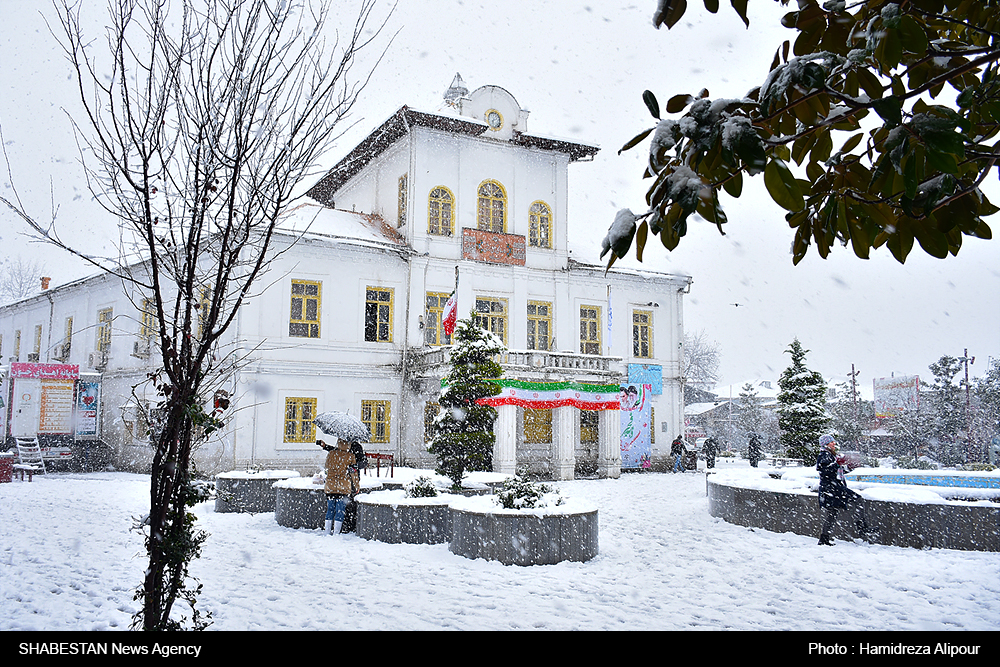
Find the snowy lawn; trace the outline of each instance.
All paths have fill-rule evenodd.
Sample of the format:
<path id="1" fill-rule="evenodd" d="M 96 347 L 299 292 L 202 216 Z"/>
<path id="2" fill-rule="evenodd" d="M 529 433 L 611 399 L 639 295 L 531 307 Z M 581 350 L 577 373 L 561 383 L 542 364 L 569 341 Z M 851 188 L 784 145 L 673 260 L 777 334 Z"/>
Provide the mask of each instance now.
<path id="1" fill-rule="evenodd" d="M 839 542 L 833 548 L 818 546 L 814 537 L 773 533 L 731 525 L 708 515 L 704 473 L 624 475 L 618 480 L 581 480 L 555 484 L 563 495 L 597 505 L 600 513 L 600 555 L 592 561 L 523 568 L 457 556 L 444 545 L 382 544 L 351 535 L 333 536 L 278 526 L 272 514 L 214 513 L 214 502 L 197 506 L 199 525 L 211 534 L 191 572 L 204 584 L 199 608 L 214 615 L 211 630 L 573 630 L 995 630 L 1000 628 L 1000 553 L 922 550 Z M 0 630 L 127 630 L 137 605 L 132 598 L 145 565 L 141 534 L 129 529 L 148 506 L 148 477 L 124 473 L 54 474 L 0 485 Z"/>

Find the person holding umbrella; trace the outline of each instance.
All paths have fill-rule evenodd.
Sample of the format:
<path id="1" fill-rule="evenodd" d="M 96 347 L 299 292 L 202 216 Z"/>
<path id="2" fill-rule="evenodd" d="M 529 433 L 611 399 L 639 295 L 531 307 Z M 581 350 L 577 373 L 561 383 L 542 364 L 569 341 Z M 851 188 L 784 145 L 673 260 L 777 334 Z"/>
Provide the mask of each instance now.
<path id="1" fill-rule="evenodd" d="M 327 452 L 325 464 L 326 474 L 326 481 L 324 489 L 328 500 L 324 526 L 326 534 L 339 534 L 344 520 L 347 502 L 352 492 L 352 482 L 350 476 L 350 469 L 356 462 L 355 456 L 350 450 L 351 443 L 338 439 L 336 446 L 330 446 L 324 440 L 320 439 L 316 443 Z"/>
<path id="2" fill-rule="evenodd" d="M 334 448 L 321 439 L 317 439 L 317 444 L 327 452 L 325 464 L 326 472 L 326 483 L 324 488 L 328 501 L 324 527 L 326 534 L 339 534 L 344 522 L 348 501 L 355 492 L 355 483 L 351 476 L 357 472 L 357 459 L 352 450 L 352 446 L 360 447 L 360 442 L 370 441 L 370 434 L 367 426 L 360 420 L 346 413 L 328 412 L 318 415 L 314 422 L 321 432 L 337 439 L 337 444 Z"/>

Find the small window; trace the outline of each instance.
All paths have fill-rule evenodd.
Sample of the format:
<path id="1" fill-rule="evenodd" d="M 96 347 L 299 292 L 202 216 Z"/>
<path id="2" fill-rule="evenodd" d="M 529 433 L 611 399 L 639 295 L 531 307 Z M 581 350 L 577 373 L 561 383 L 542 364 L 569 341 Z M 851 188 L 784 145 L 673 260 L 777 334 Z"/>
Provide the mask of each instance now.
<path id="1" fill-rule="evenodd" d="M 313 442 L 316 438 L 316 433 L 313 421 L 316 416 L 317 398 L 290 397 L 285 399 L 284 442 L 295 443 Z"/>
<path id="2" fill-rule="evenodd" d="M 212 292 L 211 288 L 205 288 L 201 290 L 201 296 L 198 309 L 198 329 L 197 334 L 199 340 L 203 340 L 207 332 L 207 325 L 212 305 Z"/>
<path id="3" fill-rule="evenodd" d="M 65 332 L 63 344 L 61 351 L 61 359 L 68 359 L 71 353 L 73 332 L 73 317 L 67 317 L 65 320 Z"/>
<path id="4" fill-rule="evenodd" d="M 551 302 L 529 301 L 527 305 L 527 350 L 550 350 L 552 324 L 552 306 Z"/>
<path id="5" fill-rule="evenodd" d="M 425 403 L 424 412 L 424 440 L 425 444 L 429 444 L 433 438 L 434 434 L 434 424 L 440 411 L 440 405 L 436 402 L 429 401 Z"/>
<path id="6" fill-rule="evenodd" d="M 545 203 L 541 201 L 536 201 L 529 207 L 529 246 L 533 247 L 548 248 L 552 248 L 552 234 L 551 227 L 552 217 L 551 208 Z"/>
<path id="7" fill-rule="evenodd" d="M 506 346 L 507 342 L 507 299 L 488 297 L 477 297 L 475 305 L 475 324 L 484 329 L 491 332 L 501 339 Z"/>
<path id="8" fill-rule="evenodd" d="M 14 361 L 20 361 L 21 334 L 20 330 L 15 330 L 14 347 Z"/>
<path id="9" fill-rule="evenodd" d="M 97 351 L 106 353 L 110 352 L 112 329 L 113 309 L 108 308 L 98 311 L 97 340 Z"/>
<path id="10" fill-rule="evenodd" d="M 321 298 L 321 283 L 314 281 L 291 280 L 291 299 L 289 325 L 289 336 L 297 337 L 320 338 Z"/>
<path id="11" fill-rule="evenodd" d="M 582 354 L 601 355 L 601 307 L 597 306 L 581 306 L 580 311 L 580 350 Z"/>
<path id="12" fill-rule="evenodd" d="M 36 362 L 41 360 L 40 353 L 41 353 L 42 333 L 42 325 L 36 325 L 34 329 L 34 333 L 33 356 Z"/>
<path id="13" fill-rule="evenodd" d="M 366 290 L 365 317 L 365 340 L 371 342 L 392 342 L 393 302 L 393 290 L 389 288 L 383 288 L 368 286 Z"/>
<path id="14" fill-rule="evenodd" d="M 368 426 L 372 438 L 370 442 L 377 444 L 386 444 L 390 442 L 390 429 L 391 407 L 390 401 L 378 400 L 363 400 L 361 420 Z"/>
<path id="15" fill-rule="evenodd" d="M 586 444 L 597 444 L 599 441 L 599 412 L 594 410 L 580 410 L 580 442 Z"/>
<path id="16" fill-rule="evenodd" d="M 538 409 L 524 408 L 524 442 L 527 444 L 543 444 L 552 442 L 552 409 Z"/>
<path id="17" fill-rule="evenodd" d="M 429 195 L 428 208 L 428 233 L 433 235 L 454 236 L 454 204 L 455 200 L 452 192 L 446 187 L 440 186 L 433 189 Z"/>
<path id="18" fill-rule="evenodd" d="M 502 185 L 498 181 L 489 180 L 483 182 L 478 188 L 477 229 L 499 233 L 506 233 L 506 194 Z"/>
<path id="19" fill-rule="evenodd" d="M 633 348 L 633 356 L 637 358 L 652 358 L 652 311 L 637 310 L 633 312 L 632 334 Z"/>
<path id="20" fill-rule="evenodd" d="M 443 313 L 450 295 L 446 293 L 427 293 L 424 320 L 424 330 L 425 344 L 430 346 L 451 345 L 451 337 L 443 329 Z"/>
<path id="21" fill-rule="evenodd" d="M 405 225 L 407 221 L 408 178 L 408 174 L 403 174 L 398 181 L 397 226 L 401 227 Z"/>
<path id="22" fill-rule="evenodd" d="M 148 342 L 155 340 L 157 331 L 155 307 L 155 302 L 151 299 L 143 299 L 139 337 L 142 340 Z"/>

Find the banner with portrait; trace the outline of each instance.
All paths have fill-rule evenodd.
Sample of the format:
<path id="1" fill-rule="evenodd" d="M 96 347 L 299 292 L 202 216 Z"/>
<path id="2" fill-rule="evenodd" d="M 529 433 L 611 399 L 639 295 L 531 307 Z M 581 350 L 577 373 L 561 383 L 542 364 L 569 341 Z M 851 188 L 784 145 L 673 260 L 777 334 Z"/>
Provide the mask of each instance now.
<path id="1" fill-rule="evenodd" d="M 621 469 L 647 469 L 651 467 L 651 403 L 652 389 L 650 384 L 622 384 L 619 396 L 621 424 Z"/>

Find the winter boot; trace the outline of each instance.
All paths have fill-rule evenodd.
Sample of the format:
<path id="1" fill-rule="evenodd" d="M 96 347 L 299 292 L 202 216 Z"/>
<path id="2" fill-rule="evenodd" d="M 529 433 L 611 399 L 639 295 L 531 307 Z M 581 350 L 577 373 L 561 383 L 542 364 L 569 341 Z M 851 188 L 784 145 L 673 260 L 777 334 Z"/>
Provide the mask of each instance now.
<path id="1" fill-rule="evenodd" d="M 334 521 L 333 524 L 333 533 L 335 534 L 339 534 L 341 533 L 342 521 Z"/>
<path id="2" fill-rule="evenodd" d="M 824 534 L 820 536 L 818 544 L 821 545 L 826 545 L 830 546 L 834 545 L 834 543 L 828 534 Z"/>
<path id="3" fill-rule="evenodd" d="M 331 532 L 333 525 L 333 521 L 331 520 L 325 520 L 324 532 L 327 535 L 331 534 Z"/>

